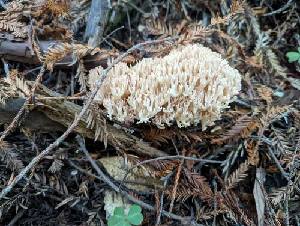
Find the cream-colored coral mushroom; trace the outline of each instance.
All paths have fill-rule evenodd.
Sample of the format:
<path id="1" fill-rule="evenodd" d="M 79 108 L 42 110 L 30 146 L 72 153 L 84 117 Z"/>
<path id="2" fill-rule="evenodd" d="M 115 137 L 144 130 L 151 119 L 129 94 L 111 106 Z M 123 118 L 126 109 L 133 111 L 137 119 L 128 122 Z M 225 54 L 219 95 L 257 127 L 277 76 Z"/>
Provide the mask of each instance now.
<path id="1" fill-rule="evenodd" d="M 161 58 L 145 58 L 133 66 L 128 66 L 124 63 L 120 63 L 114 66 L 108 74 L 96 96 L 95 100 L 99 101 L 106 110 L 109 118 L 122 122 L 153 123 L 160 128 L 176 123 L 178 127 L 187 127 L 201 123 L 203 131 L 208 126 L 213 125 L 216 120 L 220 119 L 222 110 L 227 107 L 234 95 L 238 94 L 241 88 L 241 76 L 239 72 L 228 64 L 227 60 L 222 59 L 221 55 L 199 44 L 192 44 L 185 46 L 180 46 L 172 51 L 167 55 Z M 96 81 L 99 77 L 103 68 L 98 67 L 90 71 L 89 83 L 92 89 Z"/>

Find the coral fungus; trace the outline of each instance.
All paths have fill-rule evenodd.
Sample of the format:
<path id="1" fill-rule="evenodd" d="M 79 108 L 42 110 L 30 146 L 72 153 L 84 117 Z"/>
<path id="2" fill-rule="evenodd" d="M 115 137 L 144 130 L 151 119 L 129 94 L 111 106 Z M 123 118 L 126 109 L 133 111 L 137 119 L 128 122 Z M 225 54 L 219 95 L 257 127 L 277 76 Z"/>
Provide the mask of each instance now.
<path id="1" fill-rule="evenodd" d="M 227 107 L 234 95 L 238 94 L 241 88 L 241 76 L 239 72 L 228 64 L 227 60 L 222 59 L 221 55 L 199 44 L 191 44 L 193 45 L 181 46 L 171 51 L 168 55 L 161 58 L 145 58 L 133 66 L 128 66 L 124 63 L 120 63 L 114 66 L 105 79 L 95 99 L 99 101 L 106 110 L 109 118 L 122 122 L 130 122 L 145 123 L 150 122 L 156 125 L 160 128 L 176 123 L 178 127 L 187 127 L 201 123 L 203 131 L 208 126 L 213 125 L 215 120 L 220 119 L 222 110 Z M 92 88 L 104 68 L 98 67 L 90 71 L 89 82 Z"/>

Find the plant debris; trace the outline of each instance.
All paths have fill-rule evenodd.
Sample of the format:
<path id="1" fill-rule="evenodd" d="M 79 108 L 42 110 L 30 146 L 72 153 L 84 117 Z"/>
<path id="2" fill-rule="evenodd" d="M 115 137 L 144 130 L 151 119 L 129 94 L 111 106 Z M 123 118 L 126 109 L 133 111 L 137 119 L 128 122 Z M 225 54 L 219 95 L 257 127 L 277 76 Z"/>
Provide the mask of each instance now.
<path id="1" fill-rule="evenodd" d="M 261 1 L 249 0 L 211 1 L 103 0 L 0 0 L 0 225 L 115 225 L 123 221 L 125 225 L 294 225 L 300 225 L 299 201 L 300 139 L 300 65 L 299 61 L 300 35 L 300 7 L 298 1 Z M 195 111 L 198 102 L 207 103 Z M 199 48 L 207 51 L 194 54 Z"/>

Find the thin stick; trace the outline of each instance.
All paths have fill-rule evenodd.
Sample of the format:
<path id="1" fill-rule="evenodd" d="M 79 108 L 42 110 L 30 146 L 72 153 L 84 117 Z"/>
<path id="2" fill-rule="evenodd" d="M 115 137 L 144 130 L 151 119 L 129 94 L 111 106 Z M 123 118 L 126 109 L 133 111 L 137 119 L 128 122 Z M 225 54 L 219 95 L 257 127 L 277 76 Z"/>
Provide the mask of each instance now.
<path id="1" fill-rule="evenodd" d="M 271 157 L 274 161 L 277 167 L 281 173 L 283 177 L 287 179 L 289 181 L 288 173 L 285 172 L 285 171 L 280 164 L 279 160 L 277 159 L 271 147 L 268 146 L 268 153 L 269 153 Z"/>
<path id="2" fill-rule="evenodd" d="M 39 97 L 35 99 L 37 100 L 86 100 L 88 99 L 84 96 L 58 96 L 56 97 Z"/>
<path id="3" fill-rule="evenodd" d="M 222 161 L 214 160 L 198 158 L 193 157 L 189 157 L 181 155 L 176 155 L 174 156 L 164 156 L 151 159 L 145 160 L 135 165 L 128 169 L 123 179 L 121 184 L 124 183 L 125 180 L 130 172 L 137 167 L 138 167 L 145 164 L 155 161 L 162 160 L 171 160 L 175 159 L 186 160 L 190 160 L 198 162 L 207 163 L 217 164 L 221 164 L 224 162 Z"/>
<path id="4" fill-rule="evenodd" d="M 163 160 L 170 160 L 177 159 L 186 160 L 190 160 L 198 162 L 208 163 L 217 164 L 222 164 L 223 162 L 224 161 L 215 160 L 205 159 L 201 158 L 189 157 L 181 155 L 176 155 L 174 156 L 164 156 L 151 159 L 145 160 L 133 166 L 129 169 L 129 171 L 137 167 L 154 161 Z"/>
<path id="5" fill-rule="evenodd" d="M 177 169 L 177 171 L 175 177 L 175 181 L 174 186 L 172 190 L 171 201 L 169 208 L 169 212 L 172 212 L 176 196 L 177 192 L 177 190 L 178 186 L 181 173 L 183 164 L 184 162 L 184 160 L 182 159 Z"/>
<path id="6" fill-rule="evenodd" d="M 161 217 L 162 212 L 163 208 L 164 195 L 164 191 L 162 191 L 162 193 L 160 197 L 160 203 L 158 212 L 155 226 L 159 226 L 160 225 Z"/>
<path id="7" fill-rule="evenodd" d="M 92 158 L 86 148 L 83 139 L 79 136 L 77 136 L 77 140 L 80 146 L 81 150 L 86 156 L 88 160 L 91 164 L 94 169 L 104 182 L 108 185 L 116 192 L 121 194 L 125 197 L 130 201 L 135 203 L 146 209 L 153 211 L 157 210 L 153 207 L 153 206 L 135 198 L 125 191 L 120 189 L 119 186 L 115 185 L 103 171 L 99 168 L 97 164 Z M 162 209 L 161 213 L 166 216 L 173 219 L 177 220 L 184 221 L 190 220 L 190 217 L 182 217 L 163 210 Z"/>
<path id="8" fill-rule="evenodd" d="M 218 164 L 222 164 L 223 162 L 224 161 L 215 160 L 205 159 L 201 158 L 189 157 L 181 155 L 175 155 L 173 156 L 164 156 L 151 159 L 145 160 L 135 165 L 128 169 L 128 173 L 129 172 L 135 168 L 140 166 L 154 161 L 165 160 L 172 160 L 176 159 L 185 160 L 191 160 L 197 162 L 207 163 Z"/>
<path id="9" fill-rule="evenodd" d="M 272 12 L 264 14 L 263 16 L 269 16 L 277 14 L 282 12 L 287 9 L 293 4 L 294 0 L 289 0 L 286 4 L 282 5 L 284 6 Z"/>
<path id="10" fill-rule="evenodd" d="M 74 129 L 77 126 L 81 119 L 87 111 L 98 91 L 103 81 L 106 77 L 107 73 L 112 69 L 114 65 L 118 63 L 132 52 L 135 50 L 147 45 L 160 43 L 177 39 L 177 36 L 172 38 L 168 38 L 157 40 L 147 41 L 136 45 L 132 47 L 126 52 L 121 55 L 109 66 L 102 72 L 101 77 L 97 80 L 96 85 L 94 89 L 91 93 L 78 116 L 75 116 L 75 119 L 65 132 L 51 144 L 38 155 L 32 159 L 30 163 L 24 168 L 20 172 L 15 178 L 12 182 L 3 189 L 0 194 L 0 199 L 4 198 L 21 179 L 39 162 L 42 158 L 50 153 L 54 149 L 58 147 L 60 143 L 64 141 L 67 137 Z"/>

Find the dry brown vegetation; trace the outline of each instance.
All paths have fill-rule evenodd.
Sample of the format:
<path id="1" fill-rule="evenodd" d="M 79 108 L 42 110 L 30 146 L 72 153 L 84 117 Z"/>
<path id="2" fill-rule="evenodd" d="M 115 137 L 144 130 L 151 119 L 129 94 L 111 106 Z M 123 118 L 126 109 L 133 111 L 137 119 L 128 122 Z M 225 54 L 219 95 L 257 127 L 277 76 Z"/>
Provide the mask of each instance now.
<path id="1" fill-rule="evenodd" d="M 300 63 L 288 63 L 285 53 L 289 51 L 295 51 L 300 44 L 300 14 L 298 1 L 214 0 L 106 0 L 33 0 L 0 0 L 0 154 L 0 225 L 106 225 L 106 212 L 122 195 L 124 204 L 135 203 L 143 207 L 144 225 L 299 225 L 300 119 Z M 149 123 L 121 123 L 107 117 L 106 109 L 94 99 L 108 72 L 118 63 L 133 65 L 145 58 L 164 57 L 179 46 L 199 43 L 222 55 L 242 76 L 242 89 L 214 125 L 203 131 L 201 125 L 179 128 L 174 125 L 161 129 Z M 95 85 L 89 86 L 89 71 L 99 66 L 103 68 Z"/>

